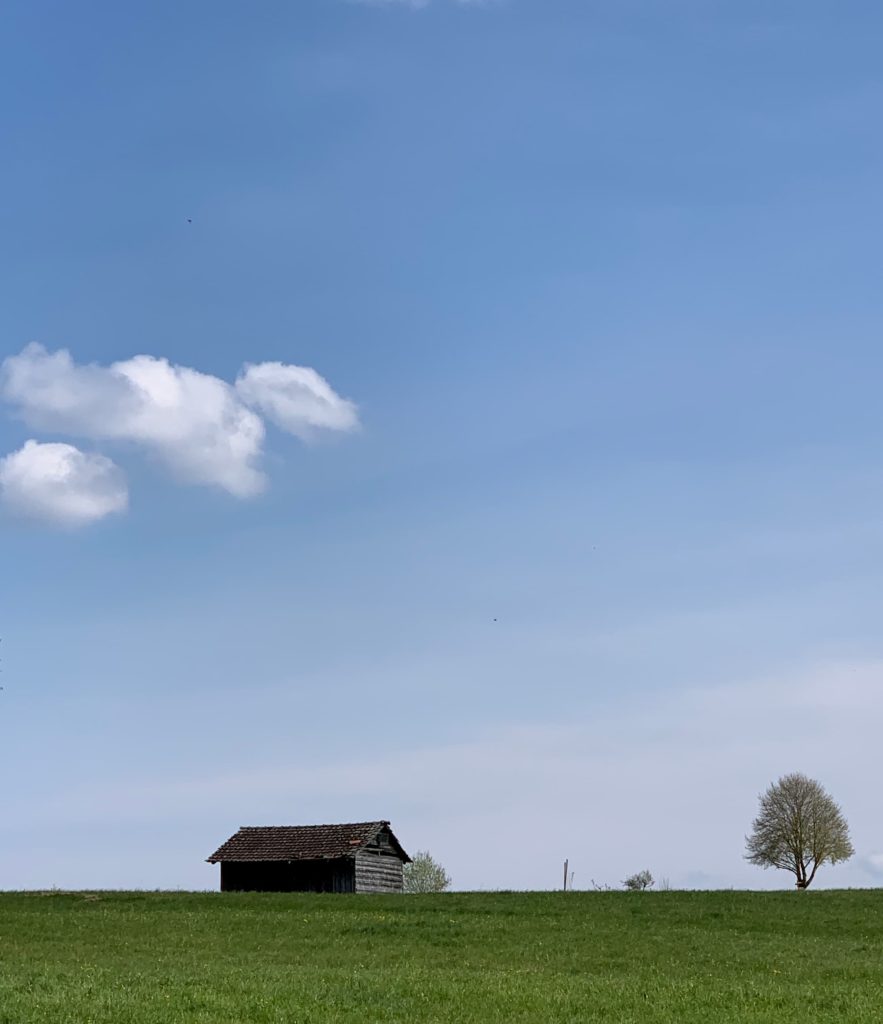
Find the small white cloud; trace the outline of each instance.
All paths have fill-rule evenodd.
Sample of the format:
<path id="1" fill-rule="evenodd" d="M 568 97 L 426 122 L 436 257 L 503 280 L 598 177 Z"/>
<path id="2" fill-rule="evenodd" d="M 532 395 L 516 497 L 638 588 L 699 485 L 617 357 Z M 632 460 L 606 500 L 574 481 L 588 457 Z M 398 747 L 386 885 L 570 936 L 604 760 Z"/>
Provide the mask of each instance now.
<path id="1" fill-rule="evenodd" d="M 128 504 L 128 492 L 123 472 L 110 459 L 100 454 L 86 453 L 69 444 L 57 443 L 41 443 L 29 439 L 21 449 L 0 459 L 0 496 L 7 507 L 15 514 L 69 527 L 85 526 L 114 513 L 125 511 Z"/>
<path id="2" fill-rule="evenodd" d="M 883 853 L 877 852 L 873 852 L 863 857 L 861 862 L 866 871 L 877 878 L 883 878 Z"/>
<path id="3" fill-rule="evenodd" d="M 253 365 L 247 363 L 235 384 L 236 392 L 245 403 L 259 411 L 280 428 L 303 439 L 308 439 L 318 430 L 352 431 L 358 426 L 357 409 L 353 403 L 337 395 L 324 378 L 311 368 L 272 362 Z"/>

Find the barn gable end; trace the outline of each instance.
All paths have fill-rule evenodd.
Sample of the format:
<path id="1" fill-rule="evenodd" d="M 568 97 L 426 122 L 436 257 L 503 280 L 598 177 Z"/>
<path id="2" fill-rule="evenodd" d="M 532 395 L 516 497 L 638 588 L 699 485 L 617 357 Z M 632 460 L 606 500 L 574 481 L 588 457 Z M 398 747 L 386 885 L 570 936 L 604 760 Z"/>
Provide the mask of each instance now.
<path id="1" fill-rule="evenodd" d="M 403 852 L 387 826 L 380 830 L 373 840 L 359 849 L 355 856 L 355 884 L 357 892 L 401 892 L 403 888 L 403 870 L 404 862 L 400 856 Z"/>

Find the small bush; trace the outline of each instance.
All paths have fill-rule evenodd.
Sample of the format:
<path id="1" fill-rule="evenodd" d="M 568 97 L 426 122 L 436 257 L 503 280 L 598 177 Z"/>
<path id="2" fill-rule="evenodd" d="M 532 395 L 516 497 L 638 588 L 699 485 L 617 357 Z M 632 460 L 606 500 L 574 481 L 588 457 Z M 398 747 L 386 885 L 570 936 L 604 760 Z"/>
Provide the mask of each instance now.
<path id="1" fill-rule="evenodd" d="M 638 892 L 647 890 L 654 885 L 654 880 L 650 871 L 645 869 L 630 876 L 622 883 L 626 890 Z"/>
<path id="2" fill-rule="evenodd" d="M 414 856 L 411 863 L 405 865 L 404 872 L 404 893 L 436 893 L 446 891 L 450 886 L 451 880 L 442 866 L 434 860 L 428 851 L 418 851 Z"/>

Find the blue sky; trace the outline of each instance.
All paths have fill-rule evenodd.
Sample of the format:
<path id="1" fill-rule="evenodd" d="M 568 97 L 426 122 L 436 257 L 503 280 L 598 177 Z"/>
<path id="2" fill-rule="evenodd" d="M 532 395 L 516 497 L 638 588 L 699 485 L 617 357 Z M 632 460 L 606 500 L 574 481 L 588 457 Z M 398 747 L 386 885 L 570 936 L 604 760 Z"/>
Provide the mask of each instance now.
<path id="1" fill-rule="evenodd" d="M 879 283 L 883 11 L 871 4 L 664 2 L 336 2 L 67 4 L 7 4 L 0 50 L 3 95 L 0 230 L 2 374 L 0 549 L 5 571 L 0 753 L 7 780 L 0 887 L 214 887 L 206 856 L 238 825 L 390 818 L 406 848 L 431 848 L 461 887 L 552 888 L 569 856 L 577 887 L 616 881 L 644 866 L 682 886 L 788 886 L 789 881 L 745 866 L 741 851 L 759 791 L 778 774 L 800 769 L 824 781 L 850 817 L 858 856 L 819 882 L 870 886 L 883 878 L 875 751 L 882 722 L 883 439 Z"/>

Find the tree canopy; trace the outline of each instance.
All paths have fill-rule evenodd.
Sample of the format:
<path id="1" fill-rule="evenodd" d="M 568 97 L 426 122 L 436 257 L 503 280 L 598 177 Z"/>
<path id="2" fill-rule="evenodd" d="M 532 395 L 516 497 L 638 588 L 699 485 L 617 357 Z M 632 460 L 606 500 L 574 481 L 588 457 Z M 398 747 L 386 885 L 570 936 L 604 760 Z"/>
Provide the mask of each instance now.
<path id="1" fill-rule="evenodd" d="M 760 796 L 759 812 L 753 823 L 751 834 L 746 837 L 747 852 L 746 857 L 751 863 L 766 868 L 771 867 L 789 871 L 795 875 L 797 888 L 803 890 L 811 884 L 819 866 L 825 863 L 833 864 L 848 860 L 854 852 L 845 818 L 841 810 L 820 783 L 800 773 L 792 773 L 782 777 Z"/>

